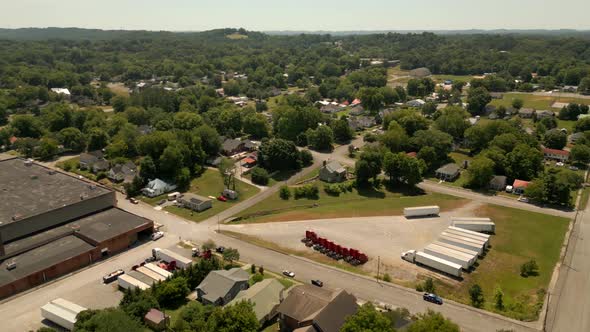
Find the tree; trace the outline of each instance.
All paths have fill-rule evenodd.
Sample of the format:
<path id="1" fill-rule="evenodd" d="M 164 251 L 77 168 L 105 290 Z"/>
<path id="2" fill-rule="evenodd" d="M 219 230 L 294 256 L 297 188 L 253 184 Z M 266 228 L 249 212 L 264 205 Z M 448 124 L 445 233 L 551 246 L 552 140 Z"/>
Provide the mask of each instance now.
<path id="1" fill-rule="evenodd" d="M 369 301 L 359 308 L 356 313 L 347 317 L 340 330 L 342 332 L 393 332 L 394 330 L 391 321 L 378 311 L 375 308 Z"/>
<path id="2" fill-rule="evenodd" d="M 218 307 L 214 309 L 207 321 L 207 327 L 206 331 L 211 332 L 217 331 L 230 332 L 257 332 L 260 326 L 253 309 L 253 304 L 247 301 L 241 301 L 236 304 L 228 306 L 226 306 L 222 309 Z"/>
<path id="3" fill-rule="evenodd" d="M 483 292 L 481 288 L 478 284 L 475 284 L 470 287 L 469 292 L 470 297 L 472 305 L 477 308 L 481 308 L 482 307 L 484 303 L 484 299 Z"/>
<path id="4" fill-rule="evenodd" d="M 423 288 L 425 292 L 431 293 L 435 293 L 435 285 L 433 279 L 430 277 L 429 277 L 425 280 Z"/>
<path id="5" fill-rule="evenodd" d="M 388 152 L 384 155 L 383 166 L 383 170 L 390 179 L 390 183 L 397 182 L 413 186 L 422 181 L 422 171 L 424 167 L 421 166 L 419 160 L 415 158 L 413 158 L 402 152 L 395 154 Z"/>
<path id="6" fill-rule="evenodd" d="M 442 316 L 442 314 L 433 311 L 429 309 L 426 313 L 418 314 L 417 317 L 418 318 L 414 323 L 410 325 L 407 331 L 410 332 L 460 332 L 459 326 Z"/>
<path id="7" fill-rule="evenodd" d="M 409 140 L 408 136 L 403 128 L 395 121 L 391 121 L 388 126 L 388 130 L 379 137 L 381 144 L 388 148 L 392 152 L 399 152 L 404 150 L 409 144 Z"/>
<path id="8" fill-rule="evenodd" d="M 441 131 L 446 133 L 450 135 L 455 139 L 459 139 L 463 138 L 464 133 L 467 128 L 469 128 L 469 124 L 466 118 L 466 112 L 462 109 L 458 107 L 447 107 L 444 111 L 442 115 L 438 117 L 435 121 L 435 127 Z"/>
<path id="9" fill-rule="evenodd" d="M 332 145 L 334 141 L 334 135 L 332 129 L 328 126 L 323 125 L 314 130 L 308 129 L 306 133 L 308 144 L 317 150 L 324 151 L 332 149 Z"/>
<path id="10" fill-rule="evenodd" d="M 369 164 L 366 160 L 360 160 L 355 163 L 355 170 L 356 180 L 357 186 L 362 187 L 367 187 L 372 176 L 371 171 Z"/>
<path id="11" fill-rule="evenodd" d="M 11 120 L 10 125 L 11 128 L 14 129 L 14 135 L 17 137 L 22 137 L 39 138 L 43 135 L 44 131 L 42 124 L 38 119 L 31 115 L 14 115 Z"/>
<path id="12" fill-rule="evenodd" d="M 42 138 L 39 143 L 39 144 L 34 151 L 34 156 L 42 160 L 47 160 L 51 158 L 57 154 L 59 149 L 58 147 L 58 143 L 56 140 L 49 138 Z"/>
<path id="13" fill-rule="evenodd" d="M 375 88 L 368 87 L 360 89 L 358 97 L 360 98 L 363 107 L 372 112 L 376 112 L 376 111 L 380 110 L 383 105 L 385 98 L 379 89 Z"/>
<path id="14" fill-rule="evenodd" d="M 544 138 L 544 143 L 546 147 L 554 149 L 560 149 L 560 150 L 564 148 L 567 142 L 567 134 L 559 130 L 554 129 L 546 132 Z"/>
<path id="15" fill-rule="evenodd" d="M 257 139 L 261 139 L 267 137 L 269 137 L 270 133 L 270 128 L 267 120 L 265 116 L 261 114 L 257 113 L 245 117 L 243 121 L 243 131 L 248 134 Z"/>
<path id="16" fill-rule="evenodd" d="M 114 111 L 118 113 L 124 112 L 128 104 L 128 99 L 122 96 L 116 96 L 112 98 L 111 98 L 110 102 L 113 107 Z"/>
<path id="17" fill-rule="evenodd" d="M 186 112 L 179 112 L 174 115 L 173 120 L 173 124 L 174 128 L 184 130 L 190 130 L 195 129 L 203 124 L 203 120 L 199 114 Z"/>
<path id="18" fill-rule="evenodd" d="M 467 171 L 468 178 L 467 183 L 468 186 L 474 188 L 483 188 L 487 187 L 490 181 L 494 175 L 494 169 L 495 165 L 493 161 L 486 157 L 482 156 L 478 156 L 471 162 Z"/>
<path id="19" fill-rule="evenodd" d="M 159 304 L 163 306 L 169 306 L 177 304 L 184 300 L 187 295 L 189 294 L 190 290 L 188 286 L 188 280 L 184 277 L 174 277 L 169 280 L 158 285 L 155 291 L 155 296 Z"/>
<path id="20" fill-rule="evenodd" d="M 291 192 L 288 186 L 281 186 L 279 190 L 279 194 L 280 198 L 284 200 L 288 200 L 291 196 Z"/>
<path id="21" fill-rule="evenodd" d="M 259 167 L 255 167 L 251 172 L 251 176 L 252 180 L 253 183 L 265 186 L 268 185 L 269 180 L 269 176 L 268 172 L 264 169 Z"/>
<path id="22" fill-rule="evenodd" d="M 492 99 L 487 89 L 483 87 L 473 88 L 469 89 L 467 100 L 468 106 L 468 111 L 473 115 L 481 115 L 484 111 L 486 105 L 491 102 Z"/>
<path id="23" fill-rule="evenodd" d="M 177 175 L 177 171 L 184 163 L 184 156 L 181 150 L 178 145 L 169 145 L 165 149 L 160 157 L 158 164 L 158 169 L 161 174 L 164 178 L 173 178 Z"/>
<path id="24" fill-rule="evenodd" d="M 107 146 L 109 138 L 107 134 L 103 129 L 97 128 L 92 128 L 88 134 L 88 139 L 87 137 L 88 145 L 88 151 L 100 150 L 101 149 Z"/>
<path id="25" fill-rule="evenodd" d="M 78 314 L 76 322 L 74 326 L 74 332 L 125 332 L 139 332 L 144 331 L 144 327 L 140 324 L 138 320 L 134 319 L 128 315 L 121 309 L 108 308 L 101 310 L 87 310 Z"/>
<path id="26" fill-rule="evenodd" d="M 157 174 L 157 169 L 155 164 L 153 160 L 150 156 L 146 156 L 141 160 L 140 165 L 139 174 L 142 179 L 146 182 L 150 180 L 155 179 Z"/>
<path id="27" fill-rule="evenodd" d="M 590 94 L 590 76 L 587 76 L 581 80 L 579 85 L 578 87 L 578 91 L 579 93 Z"/>
<path id="28" fill-rule="evenodd" d="M 574 132 L 582 132 L 589 131 L 590 129 L 590 117 L 584 117 L 586 118 L 582 118 L 577 121 L 576 122 L 574 126 Z"/>
<path id="29" fill-rule="evenodd" d="M 240 255 L 237 249 L 231 248 L 226 248 L 223 252 L 222 257 L 223 255 L 223 259 L 230 262 L 230 264 L 232 264 L 234 260 L 235 261 L 239 260 L 240 256 Z"/>
<path id="30" fill-rule="evenodd" d="M 299 153 L 294 143 L 283 139 L 271 139 L 263 142 L 262 143 L 259 150 L 259 160 L 261 165 L 266 169 L 270 171 L 281 170 L 290 170 L 299 168 Z"/>
<path id="31" fill-rule="evenodd" d="M 153 295 L 151 291 L 142 291 L 138 289 L 132 290 L 127 289 L 124 293 L 124 298 L 120 301 L 119 308 L 126 312 L 129 315 L 139 320 L 142 320 L 146 313 L 152 308 L 160 309 L 160 307 L 156 299 Z"/>
<path id="32" fill-rule="evenodd" d="M 346 120 L 340 119 L 341 120 L 337 120 L 332 123 L 332 128 L 333 134 L 335 141 L 342 143 L 350 141 L 353 138 L 354 134 L 353 130 L 351 128 Z"/>
<path id="33" fill-rule="evenodd" d="M 369 177 L 376 181 L 378 176 L 381 172 L 383 160 L 383 156 L 380 150 L 374 149 L 367 149 L 361 153 L 360 157 L 360 161 L 366 161 L 369 168 Z M 358 173 L 357 176 L 358 178 Z"/>
<path id="34" fill-rule="evenodd" d="M 519 98 L 514 98 L 516 99 L 513 99 L 511 104 L 513 108 L 517 109 L 518 110 L 522 108 L 524 104 L 523 100 Z"/>
<path id="35" fill-rule="evenodd" d="M 506 175 L 512 178 L 525 180 L 529 180 L 535 177 L 542 168 L 543 166 L 543 155 L 538 149 L 529 146 L 523 143 L 519 143 L 513 150 L 513 151 L 507 154 L 506 159 Z"/>
<path id="36" fill-rule="evenodd" d="M 586 145 L 576 144 L 571 150 L 570 154 L 571 156 L 572 162 L 576 163 L 585 164 L 589 163 L 590 161 L 590 148 Z"/>
<path id="37" fill-rule="evenodd" d="M 502 290 L 499 286 L 497 286 L 494 292 L 494 307 L 498 310 L 504 310 L 504 294 Z"/>
<path id="38" fill-rule="evenodd" d="M 417 154 L 417 158 L 424 161 L 427 170 L 434 170 L 438 164 L 440 164 L 441 160 L 438 160 L 435 149 L 432 147 L 428 146 L 424 146 L 419 150 Z"/>
<path id="39" fill-rule="evenodd" d="M 58 135 L 60 143 L 65 147 L 63 148 L 69 149 L 75 152 L 79 152 L 84 150 L 86 146 L 85 138 L 82 132 L 77 128 L 72 127 L 68 127 L 61 130 Z"/>
<path id="40" fill-rule="evenodd" d="M 535 260 L 533 259 L 522 264 L 520 268 L 520 275 L 523 277 L 533 276 L 537 276 L 539 274 L 538 271 L 538 266 Z"/>

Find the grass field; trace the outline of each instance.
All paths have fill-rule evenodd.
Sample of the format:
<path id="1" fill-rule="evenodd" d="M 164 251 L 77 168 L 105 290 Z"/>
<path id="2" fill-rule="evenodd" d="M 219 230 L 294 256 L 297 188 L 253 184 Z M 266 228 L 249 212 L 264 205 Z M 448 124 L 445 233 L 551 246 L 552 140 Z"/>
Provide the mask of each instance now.
<path id="1" fill-rule="evenodd" d="M 588 201 L 590 197 L 590 187 L 587 187 L 583 189 L 581 197 L 579 207 L 578 205 L 578 210 L 585 210 L 588 203 Z"/>
<path id="2" fill-rule="evenodd" d="M 532 108 L 540 110 L 549 110 L 558 111 L 559 109 L 550 107 L 556 101 L 560 102 L 569 103 L 590 104 L 590 99 L 570 98 L 563 97 L 543 96 L 539 96 L 531 94 L 521 93 L 505 93 L 502 99 L 496 99 L 492 100 L 491 104 L 495 106 L 503 106 L 507 107 L 511 106 L 513 100 L 518 98 L 524 101 L 523 107 L 528 108 Z"/>
<path id="3" fill-rule="evenodd" d="M 405 207 L 428 205 L 439 205 L 443 211 L 456 208 L 466 203 L 464 199 L 436 193 L 428 193 L 420 195 L 411 196 L 396 192 L 391 192 L 383 188 L 377 190 L 371 189 L 358 191 L 354 188 L 352 192 L 343 193 L 339 197 L 326 194 L 320 181 L 316 181 L 320 190 L 319 199 L 306 199 L 308 198 L 283 200 L 276 194 L 264 200 L 258 204 L 240 213 L 238 217 L 250 216 L 254 214 L 262 213 L 266 215 L 254 216 L 241 220 L 242 223 L 261 222 L 270 222 L 313 219 L 366 216 L 400 215 Z M 280 209 L 281 210 L 268 214 L 269 211 Z"/>
<path id="4" fill-rule="evenodd" d="M 64 161 L 61 161 L 56 164 L 57 167 L 62 169 L 82 176 L 93 181 L 96 181 L 96 175 L 91 172 L 84 170 L 79 169 L 79 164 L 80 158 L 78 157 L 73 157 L 75 158 L 68 159 Z"/>
<path id="5" fill-rule="evenodd" d="M 236 180 L 236 190 L 240 197 L 236 200 L 230 200 L 223 202 L 214 199 L 211 208 L 201 212 L 197 212 L 187 209 L 181 208 L 174 206 L 168 206 L 163 209 L 178 215 L 184 218 L 194 221 L 201 221 L 213 216 L 251 197 L 260 191 L 258 188 L 238 180 Z M 192 180 L 189 191 L 188 191 L 205 197 L 210 196 L 216 197 L 220 195 L 224 188 L 223 180 L 220 174 L 217 170 L 208 169 L 199 177 Z M 153 205 L 163 198 L 155 199 L 147 199 L 142 197 L 143 200 Z"/>
<path id="6" fill-rule="evenodd" d="M 489 217 L 496 223 L 496 234 L 491 237 L 491 247 L 484 259 L 478 261 L 479 265 L 473 272 L 464 275 L 464 280 L 459 283 L 436 282 L 437 292 L 444 297 L 468 304 L 470 300 L 468 290 L 473 284 L 478 284 L 482 287 L 485 299 L 484 309 L 495 311 L 507 316 L 523 320 L 535 320 L 538 316 L 554 268 L 559 258 L 562 245 L 569 223 L 569 219 L 537 213 L 492 205 L 487 205 L 477 211 L 477 215 Z M 520 277 L 520 266 L 531 259 L 535 260 L 539 267 L 539 276 Z M 496 287 L 500 287 L 504 293 L 505 309 L 501 311 L 494 308 L 494 291 Z"/>
<path id="7" fill-rule="evenodd" d="M 130 94 L 130 90 L 123 84 L 125 83 L 108 83 L 107 86 L 113 93 L 119 96 L 121 96 L 128 97 Z"/>

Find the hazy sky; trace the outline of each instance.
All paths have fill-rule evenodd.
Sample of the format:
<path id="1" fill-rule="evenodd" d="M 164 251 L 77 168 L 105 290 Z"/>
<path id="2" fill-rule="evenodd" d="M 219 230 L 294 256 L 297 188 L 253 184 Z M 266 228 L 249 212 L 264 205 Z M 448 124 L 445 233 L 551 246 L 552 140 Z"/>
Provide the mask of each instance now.
<path id="1" fill-rule="evenodd" d="M 166 0 L 0 0 L 0 27 L 10 28 L 27 27 L 74 27 L 114 29 L 181 30 L 204 30 L 226 27 L 243 27 L 249 30 L 393 30 L 416 29 L 494 29 L 498 28 L 517 29 L 590 29 L 590 0 L 563 0 L 559 1 L 537 0 L 336 0 Z"/>

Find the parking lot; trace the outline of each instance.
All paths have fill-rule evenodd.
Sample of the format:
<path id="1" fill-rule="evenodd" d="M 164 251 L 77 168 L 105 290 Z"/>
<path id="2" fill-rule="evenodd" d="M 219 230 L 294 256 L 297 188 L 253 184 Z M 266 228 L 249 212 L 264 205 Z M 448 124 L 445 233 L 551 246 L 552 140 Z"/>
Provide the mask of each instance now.
<path id="1" fill-rule="evenodd" d="M 473 212 L 480 204 L 473 202 L 469 204 L 451 212 L 441 213 L 439 217 L 431 218 L 407 219 L 402 216 L 370 217 L 345 218 L 269 223 L 230 225 L 225 225 L 223 229 L 261 238 L 287 248 L 292 249 L 312 252 L 314 250 L 307 247 L 301 242 L 306 230 L 315 231 L 318 235 L 345 247 L 359 250 L 369 256 L 369 261 L 361 267 L 366 271 L 376 275 L 378 267 L 378 257 L 381 264 L 379 271 L 389 273 L 393 278 L 405 280 L 413 280 L 418 273 L 426 273 L 426 270 L 404 261 L 400 257 L 401 252 L 412 249 L 421 249 L 436 240 L 442 231 L 451 224 L 450 217 L 473 216 Z"/>

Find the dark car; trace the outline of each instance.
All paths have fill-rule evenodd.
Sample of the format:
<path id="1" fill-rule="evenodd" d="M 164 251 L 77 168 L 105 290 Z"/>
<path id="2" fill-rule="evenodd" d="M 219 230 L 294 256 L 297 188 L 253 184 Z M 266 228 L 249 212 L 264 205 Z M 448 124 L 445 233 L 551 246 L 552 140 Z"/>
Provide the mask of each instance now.
<path id="1" fill-rule="evenodd" d="M 317 280 L 311 280 L 311 284 L 312 284 L 319 287 L 323 287 L 323 282 L 321 280 L 315 279 Z"/>
<path id="2" fill-rule="evenodd" d="M 223 253 L 225 251 L 225 247 L 221 246 L 219 247 L 217 247 L 216 250 L 217 253 Z"/>
<path id="3" fill-rule="evenodd" d="M 432 293 L 424 293 L 423 298 L 423 300 L 437 304 L 442 305 L 443 303 L 443 299 L 438 296 Z"/>

